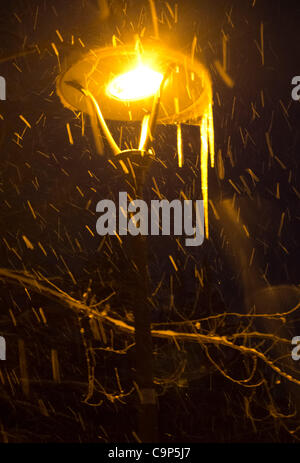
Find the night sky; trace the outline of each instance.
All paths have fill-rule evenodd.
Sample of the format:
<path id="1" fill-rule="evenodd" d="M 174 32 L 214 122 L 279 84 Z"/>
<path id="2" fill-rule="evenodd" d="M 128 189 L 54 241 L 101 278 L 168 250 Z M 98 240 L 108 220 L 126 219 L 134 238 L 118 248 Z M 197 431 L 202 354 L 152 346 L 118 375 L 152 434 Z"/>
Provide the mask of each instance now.
<path id="1" fill-rule="evenodd" d="M 136 376 L 135 315 L 139 304 L 147 305 L 152 326 L 154 383 L 157 399 L 158 442 L 298 442 L 300 438 L 300 361 L 291 359 L 292 337 L 300 336 L 299 227 L 300 213 L 299 200 L 300 104 L 292 98 L 292 78 L 300 75 L 299 23 L 300 5 L 298 1 L 268 0 L 187 0 L 167 2 L 156 1 L 160 42 L 154 40 L 150 1 L 32 0 L 0 1 L 0 74 L 6 81 L 6 100 L 0 100 L 0 335 L 6 340 L 6 360 L 0 360 L 0 442 L 98 442 L 140 442 L 139 399 Z M 102 199 L 117 199 L 119 191 L 129 191 L 126 174 L 113 166 L 106 140 L 102 157 L 96 150 L 90 121 L 86 116 L 83 134 L 81 114 L 64 107 L 56 92 L 56 78 L 64 68 L 89 50 L 112 45 L 113 34 L 120 43 L 133 44 L 137 34 L 189 55 L 196 36 L 195 58 L 203 63 L 212 77 L 216 164 L 208 173 L 209 219 L 210 235 L 199 248 L 185 247 L 182 236 L 149 236 L 143 244 L 146 255 L 143 273 L 132 265 L 132 255 L 141 249 L 134 241 L 96 234 L 96 203 Z M 144 200 L 158 199 L 157 191 L 170 202 L 183 194 L 191 200 L 201 199 L 200 144 L 199 127 L 185 124 L 182 129 L 185 165 L 179 169 L 176 154 L 176 126 L 157 126 L 153 147 L 158 159 L 149 166 L 144 187 Z M 122 137 L 122 147 L 138 143 L 139 123 L 107 122 L 116 141 Z M 139 281 L 144 283 L 148 293 L 142 294 Z M 67 124 L 72 132 L 72 144 L 68 135 Z"/>

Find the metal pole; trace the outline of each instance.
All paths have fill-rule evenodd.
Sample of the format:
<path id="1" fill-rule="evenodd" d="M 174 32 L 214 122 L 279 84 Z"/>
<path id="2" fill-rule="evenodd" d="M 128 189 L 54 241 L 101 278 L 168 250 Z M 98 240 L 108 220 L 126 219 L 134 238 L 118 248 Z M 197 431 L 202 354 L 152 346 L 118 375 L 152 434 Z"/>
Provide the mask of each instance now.
<path id="1" fill-rule="evenodd" d="M 158 442 L 158 421 L 156 393 L 154 387 L 153 348 L 151 332 L 151 313 L 148 298 L 149 290 L 147 247 L 147 240 L 145 236 L 139 235 L 137 236 L 127 236 L 127 253 L 130 263 L 130 273 L 129 278 L 130 298 L 131 308 L 134 316 L 135 336 L 135 380 L 138 396 L 138 425 L 137 436 L 143 442 Z M 134 199 L 142 199 L 146 173 L 151 161 L 150 155 L 143 156 L 135 152 L 134 158 L 135 168 L 135 184 Z"/>

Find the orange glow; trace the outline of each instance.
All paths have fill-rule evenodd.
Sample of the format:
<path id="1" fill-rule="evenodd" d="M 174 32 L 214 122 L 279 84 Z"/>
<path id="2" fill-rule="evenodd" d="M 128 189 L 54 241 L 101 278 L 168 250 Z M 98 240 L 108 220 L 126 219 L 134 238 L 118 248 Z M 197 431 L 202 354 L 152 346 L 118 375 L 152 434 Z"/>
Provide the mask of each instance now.
<path id="1" fill-rule="evenodd" d="M 108 85 L 107 90 L 108 95 L 119 100 L 127 101 L 131 101 L 144 99 L 154 95 L 159 89 L 163 78 L 162 74 L 144 65 L 139 65 L 136 69 L 120 75 L 114 78 L 112 82 Z"/>
<path id="2" fill-rule="evenodd" d="M 134 46 L 118 44 L 116 36 L 113 36 L 113 47 L 98 48 L 87 54 L 61 74 L 57 82 L 57 92 L 63 104 L 68 108 L 86 113 L 92 118 L 96 115 L 105 137 L 109 142 L 111 149 L 115 154 L 119 154 L 120 150 L 109 131 L 105 121 L 141 121 L 141 129 L 138 150 L 147 152 L 153 141 L 156 124 L 175 124 L 177 131 L 177 146 L 178 166 L 183 167 L 184 160 L 185 133 L 181 124 L 197 124 L 201 132 L 201 188 L 204 204 L 205 226 L 205 236 L 209 239 L 208 208 L 208 166 L 215 167 L 213 105 L 213 95 L 210 75 L 202 63 L 197 60 L 195 55 L 197 40 L 193 41 L 191 57 L 174 50 L 162 46 L 157 42 L 156 46 L 142 44 L 139 38 Z M 220 152 L 217 158 L 220 178 L 224 177 L 224 169 Z M 157 15 L 153 9 L 152 16 L 155 29 L 157 25 Z M 153 8 L 156 4 L 149 0 Z M 82 94 L 83 94 L 90 98 L 82 98 Z"/>

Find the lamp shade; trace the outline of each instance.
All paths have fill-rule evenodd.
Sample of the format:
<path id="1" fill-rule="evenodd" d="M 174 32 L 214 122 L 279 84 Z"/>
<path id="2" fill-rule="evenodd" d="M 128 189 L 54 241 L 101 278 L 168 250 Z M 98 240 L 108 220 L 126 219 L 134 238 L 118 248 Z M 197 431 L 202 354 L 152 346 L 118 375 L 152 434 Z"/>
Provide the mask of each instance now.
<path id="1" fill-rule="evenodd" d="M 69 84 L 76 82 L 79 86 L 91 92 L 97 101 L 106 120 L 131 121 L 141 121 L 146 114 L 151 112 L 155 87 L 155 77 L 165 75 L 168 69 L 168 76 L 164 85 L 157 123 L 167 124 L 196 121 L 200 119 L 210 103 L 212 98 L 212 93 L 210 76 L 204 66 L 197 60 L 173 50 L 158 45 L 146 46 L 141 49 L 133 46 L 121 46 L 98 48 L 90 51 L 80 59 L 70 65 L 66 65 L 57 80 L 57 92 L 64 106 L 68 108 L 90 114 L 91 108 L 86 98 L 75 86 Z M 132 92 L 136 86 L 137 96 L 122 98 L 122 76 L 127 77 Z M 111 89 L 115 86 L 120 91 L 121 99 Z M 142 67 L 144 73 L 137 74 Z"/>

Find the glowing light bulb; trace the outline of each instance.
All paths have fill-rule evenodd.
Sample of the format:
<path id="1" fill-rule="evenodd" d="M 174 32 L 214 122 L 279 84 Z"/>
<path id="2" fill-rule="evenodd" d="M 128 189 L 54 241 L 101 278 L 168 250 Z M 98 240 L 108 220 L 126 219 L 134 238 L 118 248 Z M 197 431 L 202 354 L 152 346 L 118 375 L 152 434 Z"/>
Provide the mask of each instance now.
<path id="1" fill-rule="evenodd" d="M 120 75 L 114 78 L 107 88 L 107 94 L 110 96 L 119 100 L 130 101 L 144 99 L 153 95 L 158 91 L 164 76 L 162 74 L 143 65 L 139 65 L 136 69 Z"/>

